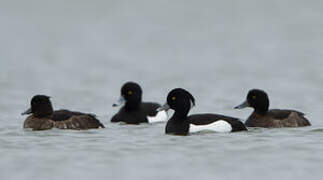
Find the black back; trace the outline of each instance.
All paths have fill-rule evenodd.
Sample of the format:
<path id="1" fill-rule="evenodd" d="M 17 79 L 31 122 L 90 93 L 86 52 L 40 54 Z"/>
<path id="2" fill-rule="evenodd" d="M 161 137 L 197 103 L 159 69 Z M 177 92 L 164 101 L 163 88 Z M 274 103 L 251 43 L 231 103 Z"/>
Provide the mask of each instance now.
<path id="1" fill-rule="evenodd" d="M 149 103 L 141 103 L 139 107 L 134 110 L 130 110 L 125 107 L 122 107 L 117 114 L 112 117 L 111 122 L 124 122 L 128 124 L 133 124 L 148 123 L 147 115 L 148 116 L 154 116 L 157 114 L 157 110 L 160 106 L 160 105 L 156 103 L 152 103 L 148 102 Z"/>
<path id="2" fill-rule="evenodd" d="M 160 104 L 156 103 L 146 102 L 141 104 L 141 108 L 144 114 L 146 114 L 148 116 L 156 116 L 158 112 L 157 111 L 157 110 L 160 106 Z"/>
<path id="3" fill-rule="evenodd" d="M 63 110 L 58 110 L 54 111 L 54 112 L 51 118 L 51 119 L 55 121 L 63 121 L 68 119 L 72 117 L 72 116 L 76 116 L 85 115 L 89 116 L 93 118 L 95 118 L 97 117 L 93 114 L 89 114 L 75 111 Z"/>

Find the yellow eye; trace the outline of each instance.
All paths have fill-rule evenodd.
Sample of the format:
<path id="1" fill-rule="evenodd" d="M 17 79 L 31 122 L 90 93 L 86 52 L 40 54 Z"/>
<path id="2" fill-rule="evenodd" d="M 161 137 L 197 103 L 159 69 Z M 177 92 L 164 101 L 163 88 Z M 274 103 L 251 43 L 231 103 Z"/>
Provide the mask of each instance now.
<path id="1" fill-rule="evenodd" d="M 174 97 L 170 98 L 174 101 L 176 100 L 176 97 Z"/>
<path id="2" fill-rule="evenodd" d="M 132 95 L 134 93 L 132 91 L 128 91 L 128 95 Z"/>
<path id="3" fill-rule="evenodd" d="M 256 96 L 252 96 L 252 99 L 256 99 Z"/>

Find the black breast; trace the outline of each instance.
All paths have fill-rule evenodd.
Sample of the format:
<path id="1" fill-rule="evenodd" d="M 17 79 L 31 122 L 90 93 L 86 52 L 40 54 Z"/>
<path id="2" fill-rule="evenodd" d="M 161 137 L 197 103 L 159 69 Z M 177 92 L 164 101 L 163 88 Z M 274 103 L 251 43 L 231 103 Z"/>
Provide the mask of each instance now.
<path id="1" fill-rule="evenodd" d="M 181 135 L 188 135 L 189 131 L 189 124 L 190 124 L 188 120 L 181 121 L 177 121 L 173 119 L 171 119 L 167 122 L 165 132 L 166 134 Z"/>

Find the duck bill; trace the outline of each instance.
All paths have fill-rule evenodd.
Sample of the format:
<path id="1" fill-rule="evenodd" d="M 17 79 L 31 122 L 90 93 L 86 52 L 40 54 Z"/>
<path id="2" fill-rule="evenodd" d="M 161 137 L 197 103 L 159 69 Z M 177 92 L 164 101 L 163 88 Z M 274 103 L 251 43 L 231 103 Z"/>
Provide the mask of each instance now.
<path id="1" fill-rule="evenodd" d="M 116 103 L 111 106 L 116 107 L 121 106 L 125 104 L 126 101 L 124 97 L 122 96 L 120 96 L 119 101 L 118 99 L 117 103 Z"/>
<path id="2" fill-rule="evenodd" d="M 30 107 L 29 109 L 22 113 L 20 114 L 23 115 L 27 115 L 32 113 L 32 111 Z"/>
<path id="3" fill-rule="evenodd" d="M 170 107 L 166 102 L 165 104 L 157 109 L 158 112 L 163 111 L 167 111 L 171 108 Z"/>
<path id="4" fill-rule="evenodd" d="M 234 109 L 241 109 L 245 108 L 250 107 L 250 105 L 247 100 L 241 104 L 240 105 L 235 107 Z"/>

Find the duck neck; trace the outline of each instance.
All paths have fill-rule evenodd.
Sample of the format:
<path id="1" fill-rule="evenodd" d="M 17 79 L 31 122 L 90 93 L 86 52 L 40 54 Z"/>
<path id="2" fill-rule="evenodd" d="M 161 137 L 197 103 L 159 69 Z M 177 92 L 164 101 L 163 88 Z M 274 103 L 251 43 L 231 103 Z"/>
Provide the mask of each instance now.
<path id="1" fill-rule="evenodd" d="M 45 106 L 41 108 L 41 110 L 34 112 L 33 113 L 34 116 L 38 118 L 44 118 L 51 117 L 53 115 L 54 111 L 52 106 L 50 104 L 49 106 Z"/>
<path id="2" fill-rule="evenodd" d="M 266 98 L 264 98 L 260 101 L 258 101 L 255 103 L 254 103 L 252 107 L 253 107 L 256 114 L 263 115 L 267 113 L 268 112 L 270 103 L 269 104 L 269 100 L 266 96 Z"/>
<path id="3" fill-rule="evenodd" d="M 128 111 L 134 111 L 140 109 L 141 103 L 142 103 L 141 100 L 136 100 L 138 101 L 127 101 L 125 105 L 125 109 Z"/>
<path id="4" fill-rule="evenodd" d="M 254 109 L 254 111 L 256 114 L 263 115 L 267 113 L 268 111 L 268 106 L 264 106 L 262 107 L 258 107 Z"/>
<path id="5" fill-rule="evenodd" d="M 187 118 L 188 112 L 175 112 L 172 119 L 177 120 L 175 121 L 180 121 L 181 122 L 186 120 Z"/>

